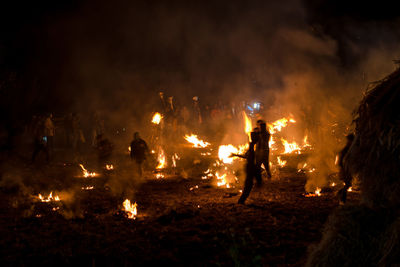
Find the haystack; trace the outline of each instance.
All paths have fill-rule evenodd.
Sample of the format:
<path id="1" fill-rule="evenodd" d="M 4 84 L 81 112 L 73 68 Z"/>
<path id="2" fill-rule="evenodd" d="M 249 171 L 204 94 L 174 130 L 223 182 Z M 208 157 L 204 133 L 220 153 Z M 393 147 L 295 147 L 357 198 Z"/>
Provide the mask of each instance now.
<path id="1" fill-rule="evenodd" d="M 313 248 L 308 260 L 308 266 L 360 266 L 379 265 L 384 266 L 400 264 L 400 127 L 400 68 L 384 79 L 372 85 L 367 92 L 354 114 L 355 132 L 356 137 L 347 155 L 344 159 L 345 166 L 351 171 L 353 175 L 358 177 L 360 184 L 362 201 L 359 205 L 340 207 L 331 215 L 325 227 L 322 242 Z"/>

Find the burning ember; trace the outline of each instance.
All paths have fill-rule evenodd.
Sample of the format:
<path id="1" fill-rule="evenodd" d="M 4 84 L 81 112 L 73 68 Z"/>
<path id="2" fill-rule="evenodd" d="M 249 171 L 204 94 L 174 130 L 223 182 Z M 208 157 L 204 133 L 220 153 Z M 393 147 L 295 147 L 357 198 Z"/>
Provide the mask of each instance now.
<path id="1" fill-rule="evenodd" d="M 94 186 L 86 186 L 81 188 L 83 190 L 93 190 L 94 188 Z"/>
<path id="2" fill-rule="evenodd" d="M 153 116 L 152 121 L 153 124 L 158 124 L 156 125 L 160 124 L 161 121 L 163 117 L 160 113 L 157 112 L 157 114 L 156 112 Z"/>
<path id="3" fill-rule="evenodd" d="M 162 148 L 161 147 L 158 155 L 158 164 L 156 168 L 157 169 L 161 169 L 166 167 L 166 159 L 165 154 Z"/>
<path id="4" fill-rule="evenodd" d="M 47 198 L 43 197 L 40 193 L 38 196 L 39 200 L 42 202 L 60 201 L 59 195 L 58 197 L 57 195 L 53 197 L 53 196 L 51 191 L 49 195 Z"/>
<path id="5" fill-rule="evenodd" d="M 131 204 L 130 200 L 128 199 L 126 199 L 123 203 L 124 210 L 127 214 L 129 219 L 136 219 L 137 213 L 137 203 Z"/>
<path id="6" fill-rule="evenodd" d="M 193 144 L 193 147 L 198 148 L 204 148 L 210 145 L 210 143 L 203 141 L 198 139 L 197 135 L 193 134 L 189 135 L 185 135 L 185 137 L 184 137 L 188 142 Z"/>
<path id="7" fill-rule="evenodd" d="M 219 175 L 217 171 L 216 174 L 215 174 L 218 181 L 217 180 L 217 185 L 218 187 L 222 186 L 226 186 L 226 188 L 230 188 L 230 185 L 227 183 L 226 178 L 227 175 L 226 174 L 220 175 Z"/>
<path id="8" fill-rule="evenodd" d="M 286 165 L 287 161 L 283 160 L 282 161 L 279 155 L 277 158 L 277 162 L 280 167 L 284 167 Z"/>
<path id="9" fill-rule="evenodd" d="M 270 124 L 269 123 L 267 124 L 269 129 L 270 134 L 273 134 L 277 132 L 280 132 L 282 129 L 283 128 L 287 126 L 289 122 L 293 123 L 297 122 L 292 118 L 282 118 Z"/>
<path id="10" fill-rule="evenodd" d="M 309 193 L 305 194 L 305 197 L 314 197 L 321 196 L 321 188 L 317 187 L 314 193 Z"/>
<path id="11" fill-rule="evenodd" d="M 83 172 L 83 175 L 85 178 L 90 177 L 95 177 L 97 174 L 95 172 L 91 172 L 87 171 L 83 165 L 81 164 L 78 165 L 81 167 L 81 168 Z"/>
<path id="12" fill-rule="evenodd" d="M 164 174 L 160 173 L 157 173 L 156 176 L 157 180 L 158 179 L 164 178 Z"/>
<path id="13" fill-rule="evenodd" d="M 114 168 L 112 164 L 106 164 L 106 170 L 113 170 Z"/>

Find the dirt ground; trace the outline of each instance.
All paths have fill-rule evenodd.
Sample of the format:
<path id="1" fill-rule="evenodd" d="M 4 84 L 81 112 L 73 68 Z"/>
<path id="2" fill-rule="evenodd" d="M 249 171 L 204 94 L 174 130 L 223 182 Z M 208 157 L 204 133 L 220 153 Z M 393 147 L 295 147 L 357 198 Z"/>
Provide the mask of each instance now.
<path id="1" fill-rule="evenodd" d="M 320 197 L 304 197 L 304 187 L 306 180 L 304 174 L 284 170 L 274 176 L 272 181 L 265 181 L 263 188 L 254 188 L 245 206 L 237 204 L 242 184 L 237 184 L 235 188 L 216 188 L 211 180 L 204 180 L 194 175 L 184 179 L 181 175 L 168 174 L 162 179 L 156 179 L 150 171 L 142 181 L 118 184 L 120 190 L 115 191 L 115 181 L 130 171 L 124 164 L 116 165 L 114 171 L 106 172 L 95 178 L 76 177 L 80 170 L 78 164 L 57 162 L 49 164 L 28 164 L 22 158 L 3 164 L 0 197 L 1 212 L 0 217 L 0 260 L 3 266 L 76 265 L 150 266 L 154 265 L 193 266 L 301 266 L 305 263 L 309 247 L 320 240 L 322 228 L 329 215 L 338 205 L 335 189 L 325 190 Z M 121 206 L 130 187 L 134 188 L 131 198 L 138 203 L 138 215 L 136 219 L 128 219 Z M 40 193 L 47 195 L 51 191 L 60 195 L 61 201 L 44 203 L 39 201 L 36 196 Z M 349 193 L 349 203 L 358 201 L 358 193 Z M 93 186 L 93 190 L 83 190 L 88 186 Z"/>

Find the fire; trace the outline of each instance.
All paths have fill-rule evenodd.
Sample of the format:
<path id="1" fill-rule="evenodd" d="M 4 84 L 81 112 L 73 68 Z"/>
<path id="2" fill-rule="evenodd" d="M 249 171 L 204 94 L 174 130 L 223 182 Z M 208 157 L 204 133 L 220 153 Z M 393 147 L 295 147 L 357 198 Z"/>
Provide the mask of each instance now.
<path id="1" fill-rule="evenodd" d="M 282 129 L 283 128 L 287 126 L 289 122 L 291 123 L 295 123 L 296 121 L 292 118 L 282 118 L 270 124 L 268 123 L 267 125 L 269 129 L 270 134 L 273 134 L 277 132 L 280 132 Z"/>
<path id="2" fill-rule="evenodd" d="M 180 158 L 175 152 L 174 155 L 172 157 L 172 167 L 176 167 L 176 161 L 181 159 Z"/>
<path id="3" fill-rule="evenodd" d="M 156 179 L 160 179 L 164 178 L 164 174 L 161 173 L 157 173 L 156 175 Z"/>
<path id="4" fill-rule="evenodd" d="M 193 147 L 197 148 L 202 147 L 200 148 L 204 148 L 210 145 L 211 144 L 202 140 L 198 139 L 197 135 L 193 134 L 189 135 L 185 135 L 185 137 L 184 137 L 188 142 L 193 144 Z"/>
<path id="5" fill-rule="evenodd" d="M 321 188 L 317 187 L 316 188 L 316 189 L 314 193 L 309 193 L 305 194 L 305 197 L 312 197 L 321 196 Z"/>
<path id="6" fill-rule="evenodd" d="M 81 168 L 83 172 L 83 176 L 87 178 L 88 177 L 95 177 L 97 174 L 95 172 L 91 172 L 87 171 L 83 165 L 81 164 L 78 165 L 81 167 Z"/>
<path id="7" fill-rule="evenodd" d="M 154 124 L 158 124 L 156 125 L 160 124 L 161 121 L 163 117 L 160 113 L 156 112 L 153 116 L 152 119 L 152 123 Z"/>
<path id="8" fill-rule="evenodd" d="M 222 186 L 226 186 L 226 188 L 230 188 L 230 185 L 227 183 L 226 178 L 227 175 L 226 174 L 220 175 L 219 175 L 217 171 L 216 174 L 215 174 L 218 181 L 217 180 L 217 185 L 218 187 Z"/>
<path id="9" fill-rule="evenodd" d="M 158 155 L 158 167 L 157 165 L 156 169 L 161 169 L 166 167 L 166 158 L 163 150 L 160 147 L 160 151 Z"/>
<path id="10" fill-rule="evenodd" d="M 347 191 L 350 192 L 352 192 L 352 187 L 349 187 Z"/>
<path id="11" fill-rule="evenodd" d="M 49 195 L 47 198 L 43 197 L 40 193 L 38 196 L 39 200 L 42 202 L 58 201 L 60 201 L 60 199 L 58 195 L 57 195 L 53 197 L 53 193 L 51 191 Z"/>
<path id="12" fill-rule="evenodd" d="M 303 140 L 303 149 L 307 148 L 311 148 L 311 146 L 308 142 L 308 136 L 306 135 Z"/>
<path id="13" fill-rule="evenodd" d="M 284 154 L 293 153 L 300 153 L 301 148 L 299 146 L 296 142 L 289 143 L 288 141 L 283 138 L 281 138 L 282 143 L 284 146 L 285 151 L 283 152 Z"/>
<path id="14" fill-rule="evenodd" d="M 130 200 L 128 199 L 126 199 L 123 203 L 125 213 L 126 211 L 129 219 L 136 219 L 137 213 L 137 203 L 131 204 Z"/>
<path id="15" fill-rule="evenodd" d="M 253 128 L 252 127 L 252 123 L 248 116 L 247 115 L 245 111 L 243 111 L 244 125 L 245 125 L 244 129 L 245 133 L 249 136 L 249 140 L 251 140 L 251 133 Z"/>
<path id="16" fill-rule="evenodd" d="M 219 147 L 218 154 L 219 158 L 222 162 L 226 164 L 230 164 L 232 163 L 234 159 L 231 155 L 234 154 L 243 154 L 248 147 L 248 145 L 241 145 L 238 147 L 236 147 L 231 144 L 227 145 L 222 145 Z"/>
<path id="17" fill-rule="evenodd" d="M 94 186 L 85 186 L 80 188 L 83 190 L 93 190 L 94 188 Z"/>
<path id="18" fill-rule="evenodd" d="M 287 161 L 283 160 L 282 161 L 279 155 L 277 158 L 277 162 L 280 167 L 284 167 L 286 165 Z"/>
<path id="19" fill-rule="evenodd" d="M 114 168 L 112 164 L 106 164 L 106 170 L 113 170 Z"/>

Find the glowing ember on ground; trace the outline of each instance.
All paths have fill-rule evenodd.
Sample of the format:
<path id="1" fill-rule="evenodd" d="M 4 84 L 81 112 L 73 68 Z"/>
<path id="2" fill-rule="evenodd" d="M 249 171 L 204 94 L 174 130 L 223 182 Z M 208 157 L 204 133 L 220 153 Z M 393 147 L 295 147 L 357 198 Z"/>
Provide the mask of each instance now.
<path id="1" fill-rule="evenodd" d="M 94 186 L 86 186 L 81 188 L 83 190 L 93 190 L 94 188 Z"/>
<path id="2" fill-rule="evenodd" d="M 210 145 L 211 144 L 202 140 L 198 139 L 197 135 L 193 134 L 189 135 L 185 135 L 185 137 L 184 137 L 189 143 L 193 144 L 193 147 L 198 148 L 204 148 Z"/>
<path id="3" fill-rule="evenodd" d="M 164 178 L 164 174 L 160 173 L 157 173 L 156 176 L 157 180 L 158 179 Z"/>
<path id="4" fill-rule="evenodd" d="M 163 149 L 160 148 L 160 150 L 158 156 L 158 164 L 156 168 L 157 169 L 161 169 L 166 167 L 166 160 L 165 155 Z"/>
<path id="5" fill-rule="evenodd" d="M 331 184 L 331 187 L 334 187 L 336 185 L 333 181 Z"/>
<path id="6" fill-rule="evenodd" d="M 81 168 L 83 172 L 83 176 L 87 178 L 88 177 L 95 177 L 97 174 L 95 172 L 91 172 L 87 171 L 83 165 L 81 164 L 78 165 L 81 167 Z"/>
<path id="7" fill-rule="evenodd" d="M 282 118 L 270 124 L 269 122 L 267 125 L 269 129 L 270 134 L 273 134 L 277 132 L 280 132 L 282 129 L 283 128 L 287 126 L 289 122 L 293 123 L 297 122 L 292 118 Z"/>
<path id="8" fill-rule="evenodd" d="M 352 192 L 352 187 L 349 187 L 347 191 L 350 192 Z"/>
<path id="9" fill-rule="evenodd" d="M 128 218 L 131 219 L 136 219 L 137 213 L 137 203 L 131 204 L 130 200 L 128 199 L 126 199 L 123 203 L 124 211 L 127 212 Z"/>
<path id="10" fill-rule="evenodd" d="M 317 187 L 314 193 L 309 193 L 305 194 L 305 197 L 314 197 L 321 196 L 321 188 Z"/>
<path id="11" fill-rule="evenodd" d="M 59 195 L 58 197 L 57 195 L 53 197 L 53 192 L 50 192 L 49 196 L 47 198 L 42 196 L 40 193 L 38 196 L 39 200 L 42 202 L 60 201 Z"/>
<path id="12" fill-rule="evenodd" d="M 106 164 L 106 170 L 113 170 L 114 168 L 112 164 Z"/>
<path id="13" fill-rule="evenodd" d="M 252 123 L 248 116 L 247 115 L 245 111 L 243 111 L 244 125 L 244 129 L 245 133 L 249 136 L 249 140 L 251 140 L 251 133 L 253 129 L 252 127 Z"/>
<path id="14" fill-rule="evenodd" d="M 188 189 L 191 191 L 195 190 L 193 189 L 197 189 L 200 187 L 197 185 Z"/>
<path id="15" fill-rule="evenodd" d="M 154 114 L 152 119 L 152 123 L 155 124 L 159 124 L 161 121 L 163 117 L 160 113 L 159 114 L 158 112 Z"/>

